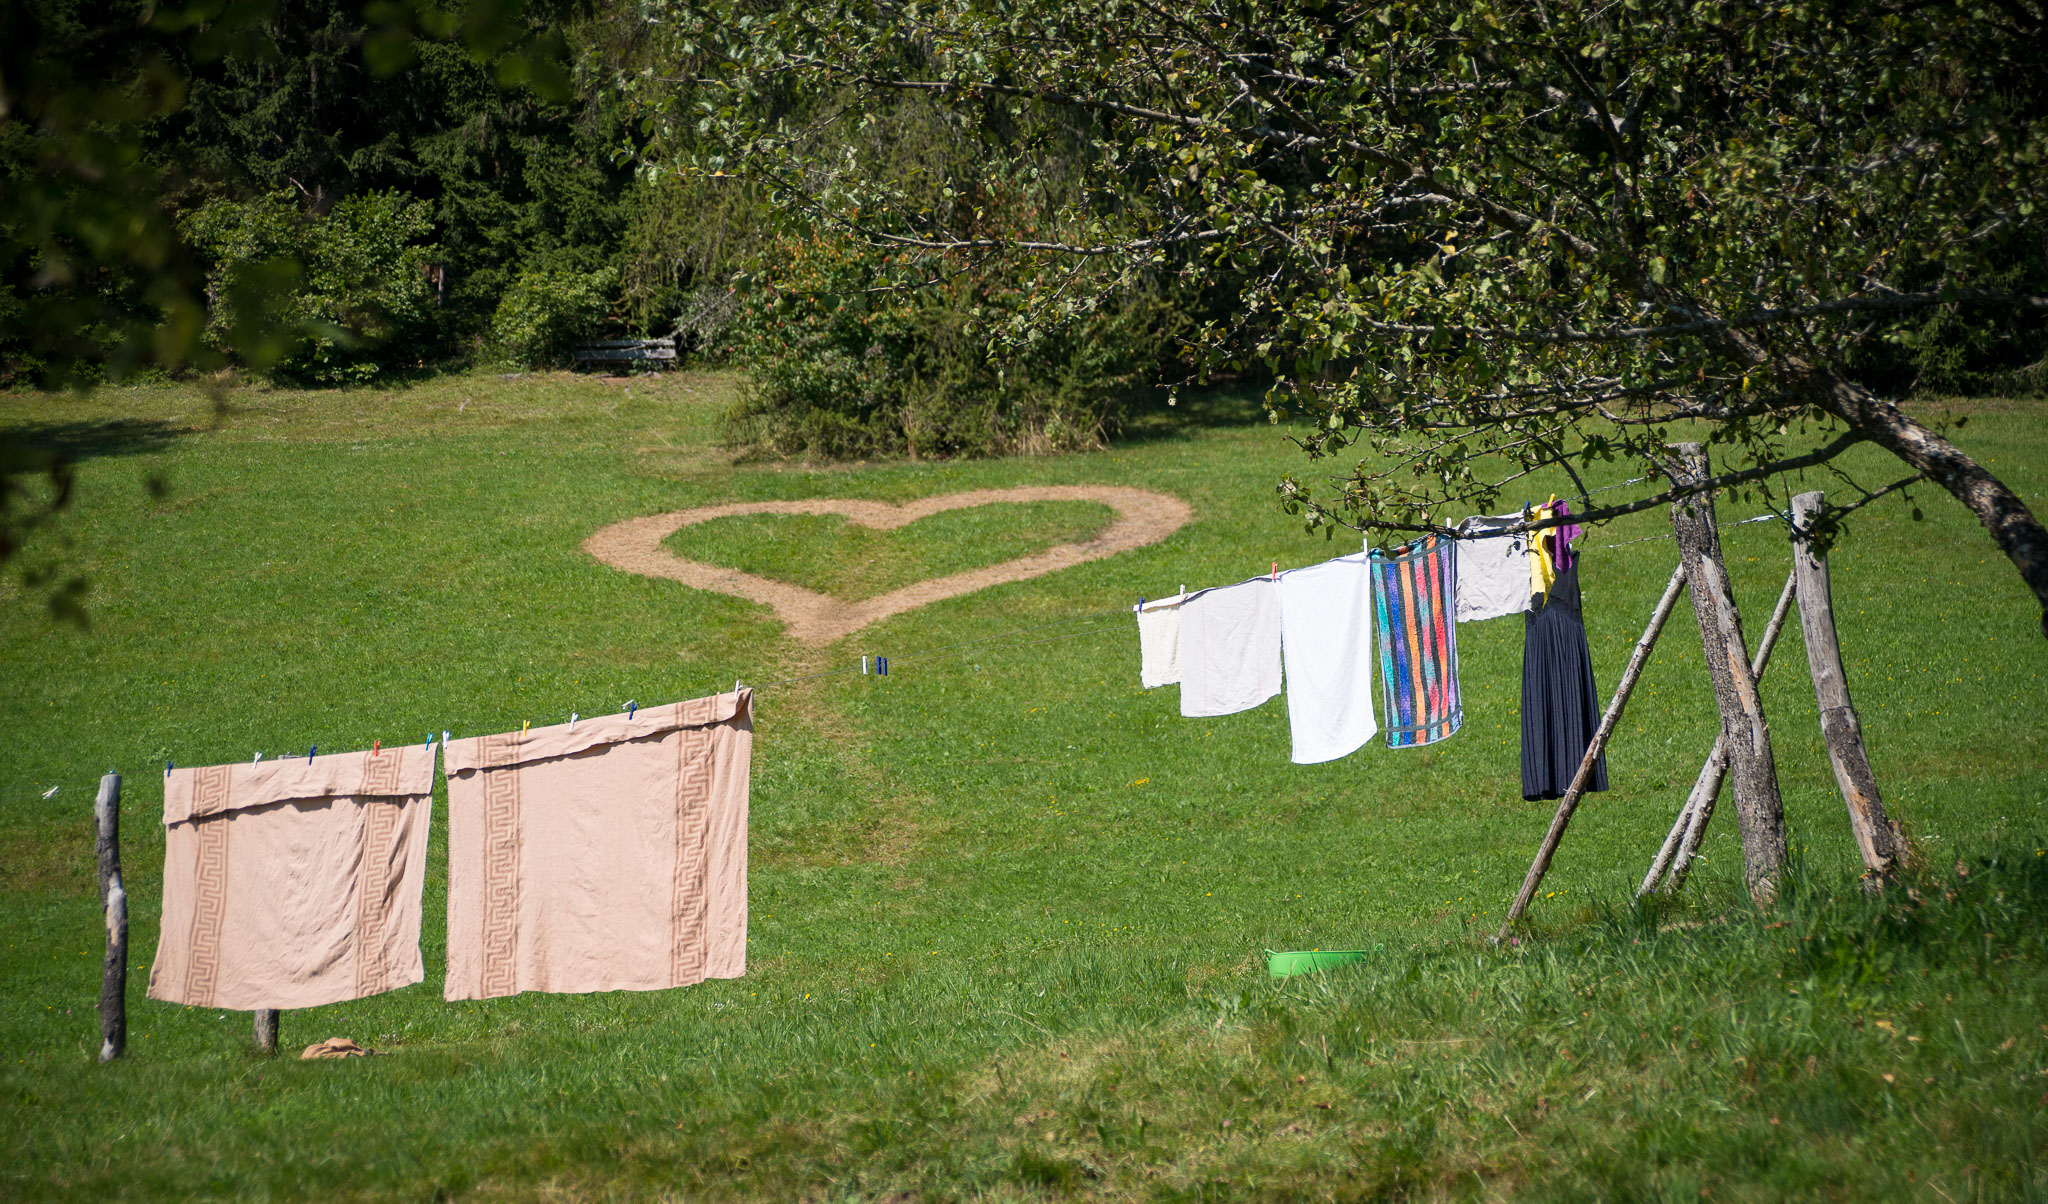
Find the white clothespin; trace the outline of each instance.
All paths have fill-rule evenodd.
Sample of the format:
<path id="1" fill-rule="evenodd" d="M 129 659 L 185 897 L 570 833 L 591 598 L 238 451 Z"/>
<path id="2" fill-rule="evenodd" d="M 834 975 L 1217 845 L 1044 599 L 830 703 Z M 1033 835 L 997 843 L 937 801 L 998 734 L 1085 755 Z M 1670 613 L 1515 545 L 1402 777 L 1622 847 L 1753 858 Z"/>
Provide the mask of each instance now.
<path id="1" fill-rule="evenodd" d="M 568 727 L 568 731 L 572 734 L 579 717 L 578 713 L 572 711 L 571 718 Z"/>
<path id="2" fill-rule="evenodd" d="M 736 678 L 733 688 L 733 692 L 738 693 L 742 688 L 742 680 Z"/>
<path id="3" fill-rule="evenodd" d="M 446 744 L 450 742 L 451 738 L 450 732 L 444 729 L 441 735 L 442 743 L 445 750 Z"/>
<path id="4" fill-rule="evenodd" d="M 868 675 L 869 669 L 868 663 L 869 659 L 867 655 L 862 655 L 862 668 L 861 670 L 863 675 Z"/>
<path id="5" fill-rule="evenodd" d="M 255 755 L 252 761 L 252 764 L 260 763 L 262 759 L 263 755 L 259 750 Z"/>

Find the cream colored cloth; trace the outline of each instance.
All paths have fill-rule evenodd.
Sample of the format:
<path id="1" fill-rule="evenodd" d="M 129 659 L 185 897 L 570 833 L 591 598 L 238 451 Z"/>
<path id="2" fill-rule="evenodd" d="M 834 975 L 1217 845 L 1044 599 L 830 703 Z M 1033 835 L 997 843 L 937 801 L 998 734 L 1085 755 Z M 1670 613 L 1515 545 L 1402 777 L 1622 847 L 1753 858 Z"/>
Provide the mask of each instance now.
<path id="1" fill-rule="evenodd" d="M 1141 687 L 1149 689 L 1180 682 L 1179 653 L 1181 607 L 1187 597 L 1184 592 L 1178 596 L 1150 602 L 1134 607 L 1140 638 L 1140 671 Z"/>
<path id="2" fill-rule="evenodd" d="M 1220 716 L 1254 708 L 1279 693 L 1282 687 L 1281 613 L 1274 580 L 1262 576 L 1236 585 L 1195 592 L 1182 607 L 1178 662 L 1181 675 L 1181 715 L 1189 717 Z"/>
<path id="3" fill-rule="evenodd" d="M 177 1003 L 242 1010 L 306 1008 L 363 997 L 419 982 L 424 975 L 419 945 L 424 869 L 430 827 L 433 749 L 414 745 L 366 752 L 175 770 L 167 777 L 165 794 L 166 854 L 161 935 L 149 982 L 148 996 Z"/>
<path id="4" fill-rule="evenodd" d="M 662 989 L 744 975 L 747 922 L 747 821 L 752 726 L 751 691 L 741 691 L 565 725 L 452 741 L 443 754 L 450 785 L 447 1000 L 500 997 L 530 990 L 562 993 Z"/>

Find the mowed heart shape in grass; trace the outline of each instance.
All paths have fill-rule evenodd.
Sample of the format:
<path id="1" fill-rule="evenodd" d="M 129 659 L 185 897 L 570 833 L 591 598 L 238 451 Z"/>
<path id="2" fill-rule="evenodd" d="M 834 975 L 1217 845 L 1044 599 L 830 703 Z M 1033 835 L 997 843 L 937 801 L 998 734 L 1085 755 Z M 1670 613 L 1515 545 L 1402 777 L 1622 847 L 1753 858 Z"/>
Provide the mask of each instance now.
<path id="1" fill-rule="evenodd" d="M 728 594 L 771 607 L 784 622 L 789 637 L 808 644 L 827 644 L 887 617 L 934 602 L 1010 582 L 1025 580 L 1162 541 L 1193 517 L 1190 505 L 1171 495 L 1120 486 L 1032 486 L 998 490 L 976 490 L 927 498 L 899 505 L 876 501 L 826 498 L 722 504 L 626 520 L 601 529 L 584 541 L 584 550 L 603 563 L 623 571 L 678 581 L 693 588 Z M 1117 516 L 1102 532 L 1086 540 L 1058 545 L 993 565 L 925 580 L 861 601 L 845 601 L 796 585 L 739 570 L 688 560 L 662 547 L 663 541 L 686 526 L 734 516 L 767 514 L 844 516 L 851 523 L 880 530 L 891 530 L 942 512 L 994 504 L 1034 502 L 1088 502 L 1110 507 Z"/>

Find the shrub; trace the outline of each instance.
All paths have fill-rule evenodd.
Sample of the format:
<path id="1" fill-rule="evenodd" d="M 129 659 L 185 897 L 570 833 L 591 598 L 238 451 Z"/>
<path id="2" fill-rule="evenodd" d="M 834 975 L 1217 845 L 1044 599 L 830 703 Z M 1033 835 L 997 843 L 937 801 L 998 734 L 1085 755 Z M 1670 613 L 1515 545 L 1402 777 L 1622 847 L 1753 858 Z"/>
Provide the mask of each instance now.
<path id="1" fill-rule="evenodd" d="M 435 249 L 427 240 L 432 228 L 429 205 L 397 191 L 358 194 L 340 201 L 326 215 L 303 214 L 283 191 L 251 201 L 212 200 L 186 217 L 186 233 L 208 262 L 209 343 L 254 368 L 286 381 L 332 385 L 358 383 L 420 358 L 420 346 L 433 336 L 435 291 L 428 275 Z"/>
<path id="2" fill-rule="evenodd" d="M 576 345 L 602 332 L 618 288 L 618 269 L 608 267 L 590 271 L 563 269 L 531 269 L 520 272 L 499 302 L 492 321 L 492 340 L 503 355 L 531 367 L 566 361 Z"/>
<path id="3" fill-rule="evenodd" d="M 736 356 L 749 378 L 741 399 L 724 417 L 727 442 L 773 454 L 844 458 L 904 454 L 914 459 L 1048 453 L 1098 447 L 1114 432 L 1126 403 L 1151 385 L 1186 320 L 1168 298 L 1136 292 L 1114 307 L 1079 313 L 1062 329 L 1036 332 L 991 354 L 987 334 L 1017 316 L 1032 284 L 980 276 L 935 258 L 907 258 L 824 238 L 784 241 L 763 258 L 774 269 L 751 280 L 734 327 Z"/>

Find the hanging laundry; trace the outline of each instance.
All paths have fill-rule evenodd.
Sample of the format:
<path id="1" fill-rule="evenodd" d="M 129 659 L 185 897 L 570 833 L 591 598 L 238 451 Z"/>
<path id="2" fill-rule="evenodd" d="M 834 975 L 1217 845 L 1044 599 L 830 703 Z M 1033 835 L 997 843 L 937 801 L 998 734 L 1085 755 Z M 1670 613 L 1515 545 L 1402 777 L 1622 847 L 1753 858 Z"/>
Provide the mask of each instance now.
<path id="1" fill-rule="evenodd" d="M 1280 574 L 1277 586 L 1293 763 L 1319 763 L 1347 756 L 1369 742 L 1379 731 L 1372 698 L 1378 678 L 1373 653 L 1372 574 L 1369 557 L 1363 553 Z"/>
<path id="2" fill-rule="evenodd" d="M 1532 606 L 1536 604 L 1535 600 L 1549 593 L 1556 574 L 1556 563 L 1551 551 L 1556 528 L 1539 528 L 1530 534 L 1528 564 L 1529 570 L 1528 591 Z M 1555 499 L 1550 502 L 1533 507 L 1526 512 L 1529 522 L 1544 522 L 1554 515 Z"/>
<path id="3" fill-rule="evenodd" d="M 196 1006 L 242 1010 L 307 1008 L 365 997 L 422 981 L 419 941 L 425 863 L 431 815 L 433 748 L 405 746 L 366 752 L 172 770 L 165 783 L 166 853 L 161 934 L 147 989 L 149 997 Z"/>
<path id="4" fill-rule="evenodd" d="M 1521 524 L 1525 517 L 1520 513 L 1496 516 L 1475 515 L 1462 521 L 1455 530 L 1459 538 L 1456 562 L 1456 621 L 1471 622 L 1527 612 L 1531 601 L 1531 582 L 1529 534 L 1523 533 L 1504 535 L 1492 534 Z"/>
<path id="5" fill-rule="evenodd" d="M 1391 553 L 1375 549 L 1371 554 L 1387 745 L 1391 748 L 1415 747 L 1433 743 L 1454 734 L 1462 724 L 1462 704 L 1459 684 L 1454 611 L 1457 545 L 1451 540 L 1431 534 Z"/>
<path id="6" fill-rule="evenodd" d="M 1181 676 L 1181 714 L 1188 717 L 1218 716 L 1254 708 L 1279 693 L 1282 682 L 1280 609 L 1273 580 L 1261 577 L 1236 585 L 1197 592 L 1182 607 L 1178 659 Z"/>
<path id="7" fill-rule="evenodd" d="M 1182 608 L 1188 597 L 1183 593 L 1178 596 L 1140 604 L 1133 608 L 1137 618 L 1141 659 L 1140 672 L 1141 685 L 1147 689 L 1178 683 L 1181 679 L 1179 664 L 1179 649 Z"/>
<path id="8" fill-rule="evenodd" d="M 744 975 L 747 922 L 747 825 L 752 726 L 750 689 L 544 728 L 454 741 L 444 753 L 450 793 L 447 1000 L 500 997 L 530 990 L 562 993 L 662 989 Z"/>
<path id="9" fill-rule="evenodd" d="M 1532 800 L 1561 798 L 1576 773 L 1599 722 L 1599 704 L 1582 614 L 1578 565 L 1556 574 L 1548 594 L 1526 616 L 1521 714 L 1523 798 Z M 1591 792 L 1608 790 L 1604 752 L 1596 761 L 1588 788 Z"/>

